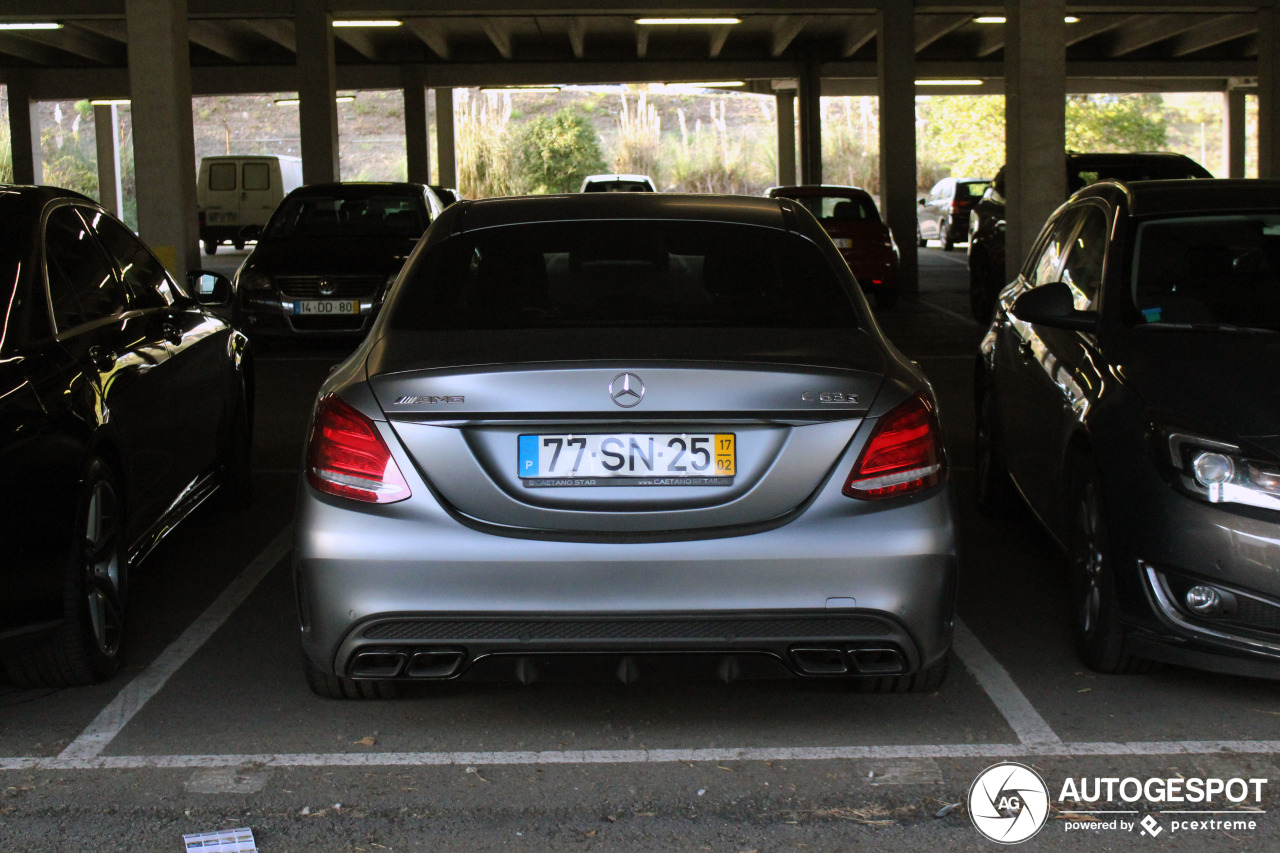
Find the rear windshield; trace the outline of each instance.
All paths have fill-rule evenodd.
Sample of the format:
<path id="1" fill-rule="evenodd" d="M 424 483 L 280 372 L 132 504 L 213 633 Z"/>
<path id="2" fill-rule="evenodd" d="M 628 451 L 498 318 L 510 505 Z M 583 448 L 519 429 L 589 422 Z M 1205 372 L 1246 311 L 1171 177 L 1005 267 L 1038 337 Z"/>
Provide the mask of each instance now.
<path id="1" fill-rule="evenodd" d="M 655 189 L 647 182 L 630 180 L 589 181 L 583 188 L 582 192 L 651 192 Z"/>
<path id="2" fill-rule="evenodd" d="M 814 244 L 796 235 L 774 229 L 724 223 L 610 220 L 591 222 L 562 222 L 489 228 L 449 238 L 420 259 L 393 299 L 391 327 L 403 330 L 470 330 L 520 328 L 717 326 L 721 327 L 826 328 L 857 327 L 857 313 L 840 276 Z"/>
<path id="3" fill-rule="evenodd" d="M 990 184 L 989 180 L 981 182 L 962 182 L 957 185 L 956 197 L 963 199 L 980 199 Z"/>
<path id="4" fill-rule="evenodd" d="M 807 195 L 794 197 L 794 201 L 807 209 L 819 220 L 838 220 L 856 222 L 878 223 L 881 221 L 875 206 L 871 199 L 865 196 L 833 195 Z"/>
<path id="5" fill-rule="evenodd" d="M 1126 181 L 1186 179 L 1208 178 L 1212 176 L 1195 162 L 1179 161 L 1156 161 L 1131 160 L 1108 163 L 1099 163 L 1091 164 L 1086 168 L 1070 170 L 1068 175 L 1071 192 L 1101 180 L 1113 180 Z"/>
<path id="6" fill-rule="evenodd" d="M 399 236 L 418 237 L 427 225 L 422 203 L 417 197 L 400 195 L 379 195 L 348 197 L 307 195 L 285 199 L 268 223 L 265 236 L 278 238 L 319 237 Z"/>
<path id="7" fill-rule="evenodd" d="M 1136 324 L 1224 324 L 1280 330 L 1280 212 L 1239 215 L 1203 216 L 1142 222 L 1137 228 L 1130 280 L 1130 293 Z"/>

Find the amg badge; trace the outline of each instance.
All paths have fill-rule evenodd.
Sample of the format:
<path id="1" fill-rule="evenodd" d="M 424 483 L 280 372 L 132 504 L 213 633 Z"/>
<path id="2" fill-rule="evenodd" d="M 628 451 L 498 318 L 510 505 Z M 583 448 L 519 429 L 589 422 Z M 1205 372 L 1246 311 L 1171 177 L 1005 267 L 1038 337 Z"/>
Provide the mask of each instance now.
<path id="1" fill-rule="evenodd" d="M 452 403 L 465 403 L 465 396 L 457 395 L 448 395 L 446 396 L 402 396 L 395 401 L 395 405 L 414 405 L 429 404 Z"/>
<path id="2" fill-rule="evenodd" d="M 807 391 L 802 393 L 802 402 L 832 403 L 855 404 L 859 402 L 859 397 L 857 393 L 843 392 L 821 392 Z"/>

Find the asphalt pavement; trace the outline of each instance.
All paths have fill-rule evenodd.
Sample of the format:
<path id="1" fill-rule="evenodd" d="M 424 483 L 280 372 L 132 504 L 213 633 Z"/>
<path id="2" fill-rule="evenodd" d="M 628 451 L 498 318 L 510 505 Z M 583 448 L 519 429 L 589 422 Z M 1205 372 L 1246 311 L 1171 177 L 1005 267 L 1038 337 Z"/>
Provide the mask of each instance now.
<path id="1" fill-rule="evenodd" d="M 1145 676 L 1099 676 L 1085 670 L 1071 651 L 1061 554 L 1029 517 L 993 522 L 977 514 L 972 493 L 972 369 L 982 328 L 968 317 L 963 245 L 955 250 L 921 249 L 921 295 L 878 317 L 899 348 L 923 366 L 938 394 L 957 500 L 963 546 L 959 618 L 950 675 L 935 693 L 877 696 L 812 682 L 682 683 L 460 684 L 413 691 L 393 702 L 333 702 L 313 696 L 302 679 L 289 562 L 290 524 L 307 416 L 316 387 L 345 353 L 343 346 L 275 344 L 259 349 L 253 507 L 239 512 L 200 508 L 151 556 L 134 589 L 128 665 L 109 683 L 75 690 L 22 690 L 0 683 L 0 851 L 182 851 L 184 835 L 249 828 L 259 851 L 496 850 L 701 851 L 996 850 L 970 818 L 969 791 L 986 767 L 1011 762 L 1034 768 L 1048 789 L 1045 827 L 1021 846 L 1029 850 L 1280 850 L 1275 788 L 1280 784 L 1280 691 L 1275 683 L 1167 667 Z M 1174 797 L 1197 782 L 1220 780 L 1224 788 L 1209 802 Z M 1115 780 L 1111 797 L 1088 801 L 1064 795 L 1105 779 Z M 245 256 L 225 248 L 202 265 L 229 273 Z"/>

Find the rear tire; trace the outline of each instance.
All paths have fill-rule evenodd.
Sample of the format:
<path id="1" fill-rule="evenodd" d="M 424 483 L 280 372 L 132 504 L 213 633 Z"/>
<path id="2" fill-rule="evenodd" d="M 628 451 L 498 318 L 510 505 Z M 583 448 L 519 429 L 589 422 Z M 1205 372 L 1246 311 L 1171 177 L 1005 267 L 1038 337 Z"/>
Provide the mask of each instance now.
<path id="1" fill-rule="evenodd" d="M 878 694 L 893 694 L 934 691 L 942 686 L 948 673 L 950 656 L 948 655 L 938 663 L 912 674 L 863 678 L 856 679 L 854 683 L 860 692 Z"/>
<path id="2" fill-rule="evenodd" d="M 1007 518 L 1013 516 L 1020 507 L 1020 497 L 1011 479 L 1001 450 L 996 441 L 991 409 L 991 396 L 988 385 L 983 357 L 979 355 L 975 370 L 975 496 L 977 505 L 981 513 L 988 518 Z"/>
<path id="3" fill-rule="evenodd" d="M 927 241 L 924 237 L 921 230 L 919 221 L 917 219 L 916 236 L 916 243 L 918 248 L 925 248 L 927 245 Z"/>
<path id="4" fill-rule="evenodd" d="M 363 700 L 379 700 L 395 698 L 398 694 L 398 685 L 393 681 L 357 680 L 326 673 L 314 665 L 310 659 L 304 656 L 304 674 L 309 688 L 317 695 L 323 698 L 338 700 L 348 699 Z"/>
<path id="5" fill-rule="evenodd" d="M 971 315 L 980 324 L 987 325 L 991 323 L 995 305 L 995 298 L 991 291 L 989 263 L 983 250 L 974 251 L 971 238 L 969 260 L 969 290 Z"/>
<path id="6" fill-rule="evenodd" d="M 218 241 L 212 240 L 205 240 L 203 243 L 203 247 L 206 254 L 210 256 L 215 255 L 219 245 Z"/>
<path id="7" fill-rule="evenodd" d="M 944 219 L 939 222 L 939 239 L 941 247 L 944 251 L 951 251 L 954 247 L 954 242 L 950 235 L 950 223 Z"/>
<path id="8" fill-rule="evenodd" d="M 85 685 L 105 680 L 118 671 L 123 655 L 128 575 L 124 544 L 125 528 L 124 503 L 116 486 L 114 475 L 103 460 L 95 456 L 89 460 L 77 499 L 73 542 L 64 568 L 63 623 L 54 631 L 31 645 L 18 648 L 3 661 L 6 672 L 18 687 L 60 687 Z"/>
<path id="9" fill-rule="evenodd" d="M 1120 620 L 1114 573 L 1116 566 L 1110 544 L 1099 476 L 1087 461 L 1074 467 L 1072 479 L 1072 525 L 1067 557 L 1070 583 L 1074 633 L 1078 655 L 1088 667 L 1098 672 L 1112 674 L 1131 674 L 1151 671 L 1154 663 L 1126 651 L 1126 633 Z"/>
<path id="10" fill-rule="evenodd" d="M 218 493 L 218 504 L 228 509 L 243 509 L 251 506 L 253 495 L 251 458 L 252 440 L 252 421 L 247 392 L 242 378 L 240 394 L 228 422 L 227 435 L 223 438 L 222 480 Z"/>
<path id="11" fill-rule="evenodd" d="M 245 245 L 245 241 L 241 240 L 233 240 L 232 243 L 233 247 L 236 251 L 240 251 L 244 249 Z"/>

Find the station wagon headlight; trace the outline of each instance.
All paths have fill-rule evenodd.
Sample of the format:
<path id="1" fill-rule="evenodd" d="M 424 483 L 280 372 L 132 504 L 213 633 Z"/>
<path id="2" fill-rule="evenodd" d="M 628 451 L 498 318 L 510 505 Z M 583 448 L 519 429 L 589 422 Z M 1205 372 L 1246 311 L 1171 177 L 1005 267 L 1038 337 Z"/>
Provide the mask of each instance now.
<path id="1" fill-rule="evenodd" d="M 1231 503 L 1280 510 L 1280 465 L 1246 457 L 1239 446 L 1186 433 L 1169 432 L 1167 438 L 1170 461 L 1180 473 L 1184 486 L 1194 494 L 1213 503 Z"/>
<path id="2" fill-rule="evenodd" d="M 258 268 L 252 267 L 244 267 L 235 276 L 235 286 L 236 290 L 255 291 L 263 291 L 272 289 L 272 282 L 270 276 Z"/>

